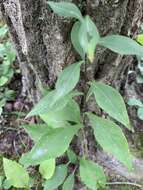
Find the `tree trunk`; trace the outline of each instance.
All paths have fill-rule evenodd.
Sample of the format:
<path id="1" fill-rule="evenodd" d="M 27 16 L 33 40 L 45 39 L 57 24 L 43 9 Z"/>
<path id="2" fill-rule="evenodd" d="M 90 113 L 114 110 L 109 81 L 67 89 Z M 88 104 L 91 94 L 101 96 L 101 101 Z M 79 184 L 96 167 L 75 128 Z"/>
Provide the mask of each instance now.
<path id="1" fill-rule="evenodd" d="M 41 95 L 40 94 L 39 83 L 41 83 L 52 88 L 58 75 L 62 70 L 64 66 L 70 64 L 79 59 L 78 55 L 74 51 L 70 41 L 70 32 L 74 20 L 61 18 L 51 12 L 47 5 L 46 0 L 1 0 L 1 10 L 3 15 L 6 19 L 15 47 L 17 51 L 17 55 L 22 73 L 23 90 L 22 91 L 23 95 L 28 95 L 29 99 L 34 103 L 38 101 Z M 140 24 L 143 19 L 143 0 L 82 0 L 84 1 L 76 0 L 75 2 L 80 8 L 83 14 L 89 14 L 96 24 L 100 32 L 101 36 L 112 34 L 122 34 L 134 38 L 138 32 Z M 128 71 L 135 65 L 136 61 L 134 57 L 130 56 L 123 56 L 115 54 L 108 50 L 98 47 L 96 51 L 95 59 L 89 71 L 88 76 L 89 80 L 94 79 L 103 81 L 116 87 L 126 97 L 127 93 L 127 81 Z M 87 131 L 88 140 L 89 154 L 91 158 L 96 160 L 105 166 L 110 175 L 113 173 L 132 181 L 141 181 L 143 178 L 143 170 L 142 168 L 134 173 L 129 173 L 112 158 L 109 158 L 113 161 L 108 161 L 107 156 L 100 152 L 99 151 L 95 152 L 95 144 L 91 133 Z M 96 106 L 91 102 L 88 108 L 92 111 L 96 111 Z M 135 163 L 140 167 L 140 161 L 136 159 Z"/>

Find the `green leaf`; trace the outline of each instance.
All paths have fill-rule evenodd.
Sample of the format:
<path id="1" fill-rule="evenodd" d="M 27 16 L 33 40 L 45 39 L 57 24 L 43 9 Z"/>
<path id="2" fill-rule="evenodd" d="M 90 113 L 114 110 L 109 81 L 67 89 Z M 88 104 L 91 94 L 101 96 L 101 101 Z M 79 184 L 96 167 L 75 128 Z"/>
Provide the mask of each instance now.
<path id="1" fill-rule="evenodd" d="M 2 188 L 3 180 L 4 180 L 4 176 L 0 176 L 0 188 Z"/>
<path id="2" fill-rule="evenodd" d="M 2 107 L 0 107 L 0 117 L 3 111 Z"/>
<path id="3" fill-rule="evenodd" d="M 137 39 L 136 39 L 138 43 L 141 43 L 139 44 L 143 45 L 143 34 L 139 34 L 137 37 Z"/>
<path id="4" fill-rule="evenodd" d="M 5 85 L 8 81 L 8 78 L 5 76 L 1 76 L 0 79 L 0 87 Z"/>
<path id="5" fill-rule="evenodd" d="M 80 111 L 79 106 L 75 101 L 71 99 L 67 105 L 61 110 L 59 111 L 55 111 L 47 112 L 46 114 L 40 115 L 41 119 L 44 119 L 42 120 L 48 124 L 48 125 L 54 127 L 52 128 L 56 128 L 68 126 L 67 120 L 68 121 L 72 121 L 76 123 L 80 123 Z"/>
<path id="6" fill-rule="evenodd" d="M 91 88 L 90 90 L 94 93 L 96 101 L 99 107 L 100 107 L 112 117 L 124 125 L 129 129 L 132 130 L 132 127 L 131 127 L 128 115 L 124 101 L 122 97 L 117 90 L 116 90 L 110 86 L 104 84 L 100 82 L 92 82 L 91 84 Z"/>
<path id="7" fill-rule="evenodd" d="M 143 107 L 143 105 L 141 101 L 135 98 L 130 98 L 128 102 L 128 105 L 132 106 L 136 106 Z"/>
<path id="8" fill-rule="evenodd" d="M 38 104 L 35 105 L 35 106 L 27 116 L 27 117 L 35 115 L 45 114 L 46 112 L 53 111 L 58 111 L 64 108 L 70 99 L 75 96 L 80 95 L 80 93 L 76 92 L 72 92 L 62 97 L 58 95 L 61 95 L 57 92 L 59 91 L 54 90 L 50 92 L 47 95 L 41 99 Z"/>
<path id="9" fill-rule="evenodd" d="M 48 133 L 44 134 L 38 142 L 32 149 L 29 153 L 23 155 L 20 160 L 21 163 L 26 166 L 33 165 L 37 165 L 41 163 L 41 162 L 49 159 L 58 157 L 62 155 L 68 148 L 71 141 L 73 137 L 77 132 L 81 126 L 80 125 L 76 125 L 74 126 L 70 126 L 70 127 L 51 129 L 53 130 Z"/>
<path id="10" fill-rule="evenodd" d="M 11 188 L 12 187 L 12 183 L 11 180 L 9 180 L 5 179 L 2 185 L 5 190 L 6 188 L 6 190 Z"/>
<path id="11" fill-rule="evenodd" d="M 89 188 L 93 190 L 97 190 L 100 187 L 104 187 L 106 183 L 106 178 L 103 170 L 102 167 L 92 161 L 83 159 L 81 159 L 80 162 L 80 176 L 83 183 Z"/>
<path id="12" fill-rule="evenodd" d="M 95 49 L 100 37 L 98 32 L 98 28 L 97 30 L 96 26 L 90 18 L 89 16 L 86 16 L 84 20 L 81 25 L 79 33 L 79 41 L 80 45 L 84 51 L 87 55 L 90 61 L 93 62 L 94 57 Z"/>
<path id="13" fill-rule="evenodd" d="M 70 17 L 78 19 L 79 19 L 81 22 L 83 18 L 82 17 L 81 13 L 79 9 L 75 4 L 67 2 L 61 2 L 55 3 L 57 2 L 48 1 L 48 3 L 51 8 L 54 12 L 60 16 L 66 17 Z"/>
<path id="14" fill-rule="evenodd" d="M 64 69 L 58 78 L 57 82 L 56 83 L 56 89 L 59 97 L 60 95 L 61 97 L 66 95 L 74 89 L 79 80 L 80 76 L 80 67 L 83 62 L 82 60 L 81 62 L 75 63 L 70 65 Z"/>
<path id="15" fill-rule="evenodd" d="M 3 164 L 4 170 L 7 180 L 10 180 L 12 186 L 13 185 L 14 187 L 21 188 L 28 188 L 29 186 L 29 176 L 27 172 L 21 165 L 14 161 L 4 158 L 3 159 Z"/>
<path id="16" fill-rule="evenodd" d="M 92 126 L 94 130 L 94 134 L 97 141 L 103 149 L 105 151 L 110 154 L 111 154 L 126 166 L 130 169 L 132 169 L 132 156 L 130 153 L 127 141 L 122 131 L 116 124 L 109 120 L 98 117 L 96 115 L 92 114 L 88 114 L 89 119 Z"/>
<path id="17" fill-rule="evenodd" d="M 138 109 L 137 114 L 139 118 L 139 119 L 143 120 L 143 107 L 142 107 Z"/>
<path id="18" fill-rule="evenodd" d="M 135 55 L 142 56 L 143 54 L 143 47 L 140 45 L 135 41 L 127 37 L 119 35 L 113 35 L 105 37 L 104 37 L 100 39 L 99 44 L 107 48 L 108 48 L 113 51 L 122 55 Z"/>
<path id="19" fill-rule="evenodd" d="M 67 175 L 67 166 L 65 165 L 59 165 L 61 166 L 57 166 L 55 172 L 55 173 L 52 178 L 46 181 L 44 185 L 44 190 L 54 190 L 59 186 L 62 184 L 65 179 Z"/>
<path id="20" fill-rule="evenodd" d="M 68 158 L 70 162 L 74 164 L 77 163 L 77 157 L 75 153 L 70 149 L 68 149 L 67 152 Z"/>
<path id="21" fill-rule="evenodd" d="M 44 124 L 30 124 L 28 125 L 23 125 L 20 127 L 24 128 L 29 135 L 35 143 L 39 141 L 42 136 L 46 133 L 50 132 L 50 131 L 53 129 Z"/>
<path id="22" fill-rule="evenodd" d="M 79 39 L 80 32 L 81 22 L 77 21 L 73 26 L 71 33 L 71 40 L 73 45 L 75 49 L 79 54 L 84 61 L 85 55 L 85 54 L 80 44 Z"/>
<path id="23" fill-rule="evenodd" d="M 62 190 L 73 190 L 74 188 L 74 174 L 72 174 L 68 176 L 63 185 L 63 186 Z"/>
<path id="24" fill-rule="evenodd" d="M 43 178 L 48 180 L 53 176 L 55 169 L 55 159 L 48 159 L 50 160 L 46 160 L 41 163 L 39 169 L 39 171 Z"/>
<path id="25" fill-rule="evenodd" d="M 3 37 L 7 34 L 8 30 L 7 26 L 6 25 L 0 28 L 0 37 Z"/>

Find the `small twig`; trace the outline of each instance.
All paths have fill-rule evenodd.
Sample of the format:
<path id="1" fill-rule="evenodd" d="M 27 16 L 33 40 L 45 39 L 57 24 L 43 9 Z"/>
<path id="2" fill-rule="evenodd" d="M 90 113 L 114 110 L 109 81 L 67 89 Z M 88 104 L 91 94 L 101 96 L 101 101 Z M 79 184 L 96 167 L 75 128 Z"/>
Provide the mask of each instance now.
<path id="1" fill-rule="evenodd" d="M 110 182 L 105 184 L 109 186 L 116 185 L 125 185 L 139 187 L 137 188 L 143 189 L 143 186 L 139 184 L 130 182 Z"/>

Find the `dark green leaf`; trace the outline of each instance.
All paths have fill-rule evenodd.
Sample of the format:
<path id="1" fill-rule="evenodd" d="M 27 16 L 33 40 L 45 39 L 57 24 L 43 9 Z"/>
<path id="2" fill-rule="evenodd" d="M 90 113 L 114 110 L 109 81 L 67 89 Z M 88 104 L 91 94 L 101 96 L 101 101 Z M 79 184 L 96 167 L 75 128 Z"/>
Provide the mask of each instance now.
<path id="1" fill-rule="evenodd" d="M 112 117 L 123 124 L 124 125 L 129 129 L 131 130 L 132 128 L 130 124 L 130 123 L 126 108 L 124 101 L 122 97 L 117 90 L 116 90 L 110 86 L 104 84 L 100 82 L 93 82 L 92 84 L 91 82 L 91 87 L 90 91 L 91 89 L 92 93 L 94 93 L 97 104 L 106 112 Z"/>
<path id="2" fill-rule="evenodd" d="M 143 47 L 137 43 L 137 42 L 127 37 L 119 35 L 113 35 L 105 37 L 104 37 L 100 39 L 99 44 L 105 47 L 110 49 L 115 52 L 123 55 L 135 55 L 142 56 L 143 54 Z"/>
<path id="3" fill-rule="evenodd" d="M 78 19 L 79 19 L 81 22 L 83 18 L 82 17 L 81 13 L 79 9 L 75 4 L 67 2 L 58 2 L 48 1 L 49 6 L 51 7 L 54 12 L 60 16 L 66 17 L 70 17 Z"/>
<path id="4" fill-rule="evenodd" d="M 130 169 L 132 169 L 132 156 L 130 153 L 127 141 L 122 131 L 116 124 L 109 120 L 98 117 L 96 115 L 92 114 L 88 114 L 88 116 L 90 120 L 90 122 L 94 130 L 94 134 L 97 141 L 103 149 L 104 150 L 108 153 L 112 154 L 114 156 L 125 165 Z"/>
<path id="5" fill-rule="evenodd" d="M 62 155 L 68 148 L 71 141 L 73 137 L 77 132 L 81 126 L 79 125 L 74 125 L 76 126 L 72 126 L 63 128 L 58 128 L 54 129 L 48 133 L 44 134 L 38 142 L 32 149 L 29 153 L 23 155 L 20 160 L 21 163 L 27 166 L 32 165 L 37 165 L 41 163 L 41 162 L 49 159 L 58 157 Z"/>
<path id="6" fill-rule="evenodd" d="M 106 183 L 106 178 L 103 170 L 102 167 L 92 161 L 83 159 L 81 159 L 80 162 L 80 176 L 83 183 L 89 188 L 93 190 L 97 190 L 100 187 L 104 187 Z"/>
<path id="7" fill-rule="evenodd" d="M 46 181 L 44 185 L 44 190 L 54 190 L 63 183 L 67 175 L 67 166 L 65 165 L 59 165 L 61 166 L 57 166 L 56 169 L 55 173 L 52 178 Z"/>

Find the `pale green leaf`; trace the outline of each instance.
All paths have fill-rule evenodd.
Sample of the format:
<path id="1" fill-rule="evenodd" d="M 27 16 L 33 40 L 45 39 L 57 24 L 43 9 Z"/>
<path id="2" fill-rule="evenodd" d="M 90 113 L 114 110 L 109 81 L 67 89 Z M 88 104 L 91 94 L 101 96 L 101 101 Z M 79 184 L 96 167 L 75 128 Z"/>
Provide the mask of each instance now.
<path id="1" fill-rule="evenodd" d="M 142 56 L 143 54 L 143 47 L 140 45 L 135 41 L 127 37 L 119 35 L 113 35 L 105 37 L 104 37 L 100 39 L 99 44 L 107 48 L 108 48 L 113 51 L 122 55 L 135 55 Z"/>
<path id="2" fill-rule="evenodd" d="M 66 95 L 74 89 L 79 80 L 80 76 L 80 67 L 83 62 L 81 61 L 82 62 L 75 63 L 70 65 L 64 69 L 58 78 L 57 82 L 56 83 L 56 89 L 59 97 L 60 95 L 61 97 Z"/>
<path id="3" fill-rule="evenodd" d="M 3 164 L 4 170 L 7 180 L 10 180 L 11 185 L 18 188 L 28 188 L 29 184 L 29 176 L 26 170 L 18 163 L 14 161 L 4 158 L 3 159 Z"/>
<path id="4" fill-rule="evenodd" d="M 63 109 L 59 111 L 54 111 L 48 112 L 45 114 L 40 115 L 41 119 L 44 119 L 42 120 L 48 124 L 48 125 L 54 127 L 52 128 L 56 128 L 68 126 L 67 120 L 68 121 L 72 121 L 76 123 L 80 123 L 80 110 L 78 105 L 75 101 L 71 99 Z"/>
<path id="5" fill-rule="evenodd" d="M 46 181 L 44 185 L 44 190 L 54 190 L 63 183 L 67 175 L 67 166 L 65 165 L 61 165 L 56 167 L 55 173 L 52 178 Z"/>
<path id="6" fill-rule="evenodd" d="M 51 131 L 52 129 L 53 128 L 46 126 L 48 125 L 42 124 L 30 124 L 28 125 L 23 125 L 20 127 L 24 128 L 31 138 L 35 143 L 39 141 L 42 136 L 46 133 Z"/>
<path id="7" fill-rule="evenodd" d="M 63 185 L 63 186 L 62 190 L 73 190 L 74 188 L 74 174 L 72 174 L 68 176 L 65 181 Z"/>
<path id="8" fill-rule="evenodd" d="M 103 170 L 102 167 L 92 161 L 83 159 L 81 159 L 80 162 L 80 176 L 82 181 L 86 186 L 92 190 L 96 190 L 100 187 L 104 187 L 106 183 L 106 178 Z"/>
<path id="9" fill-rule="evenodd" d="M 68 148 L 71 141 L 73 137 L 77 132 L 81 126 L 80 125 L 76 125 L 74 126 L 70 126 L 70 127 L 51 129 L 53 130 L 48 133 L 44 134 L 38 142 L 32 149 L 30 152 L 25 154 L 21 157 L 20 162 L 26 166 L 33 165 L 37 165 L 41 163 L 41 162 L 49 159 L 58 157 L 65 153 L 65 152 Z"/>
<path id="10" fill-rule="evenodd" d="M 60 16 L 67 17 L 75 18 L 80 20 L 81 22 L 83 18 L 82 17 L 81 13 L 79 9 L 75 4 L 67 2 L 58 2 L 48 1 L 49 6 L 51 7 L 54 12 Z"/>
<path id="11" fill-rule="evenodd" d="M 44 179 L 48 180 L 53 176 L 55 169 L 55 159 L 48 159 L 50 160 L 46 160 L 41 163 L 39 169 L 40 174 L 41 174 Z"/>
<path id="12" fill-rule="evenodd" d="M 78 32 L 80 32 L 81 22 L 77 21 L 79 22 L 76 22 L 73 26 L 71 33 L 71 40 L 73 45 L 75 49 L 79 54 L 84 61 L 85 55 L 85 54 L 81 46 L 79 41 L 79 37 L 80 33 Z"/>
<path id="13" fill-rule="evenodd" d="M 142 107 L 138 109 L 137 114 L 139 118 L 139 119 L 143 120 L 143 107 Z"/>
<path id="14" fill-rule="evenodd" d="M 136 39 L 138 43 L 141 43 L 139 44 L 143 45 L 143 34 L 139 34 L 137 37 L 137 39 Z"/>
<path id="15" fill-rule="evenodd" d="M 12 186 L 12 184 L 11 180 L 4 179 L 6 180 L 4 180 L 2 185 L 4 189 L 5 190 L 10 189 Z"/>
<path id="16" fill-rule="evenodd" d="M 143 107 L 143 105 L 141 101 L 135 98 L 130 98 L 128 102 L 128 105 L 132 106 L 136 106 Z"/>
<path id="17" fill-rule="evenodd" d="M 103 149 L 105 151 L 110 154 L 111 154 L 126 166 L 130 169 L 132 169 L 132 156 L 130 153 L 128 144 L 126 139 L 122 131 L 116 124 L 109 120 L 98 117 L 96 115 L 92 114 L 88 114 L 89 119 L 92 126 L 94 130 L 94 134 L 97 141 Z"/>
<path id="18" fill-rule="evenodd" d="M 99 107 L 100 107 L 106 112 L 113 118 L 115 119 L 124 125 L 129 129 L 132 130 L 132 127 L 131 127 L 128 115 L 124 101 L 122 97 L 119 92 L 110 86 L 108 85 L 106 85 L 100 82 L 92 82 L 91 85 L 91 89 L 90 89 L 95 96 L 96 101 Z"/>

